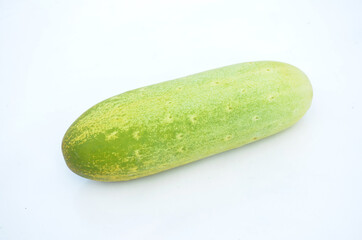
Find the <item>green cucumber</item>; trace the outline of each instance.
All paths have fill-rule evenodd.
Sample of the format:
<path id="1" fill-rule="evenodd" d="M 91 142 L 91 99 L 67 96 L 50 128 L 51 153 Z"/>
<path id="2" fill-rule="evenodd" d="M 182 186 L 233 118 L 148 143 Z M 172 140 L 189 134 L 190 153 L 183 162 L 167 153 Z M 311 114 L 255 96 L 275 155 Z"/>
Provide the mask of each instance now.
<path id="1" fill-rule="evenodd" d="M 78 175 L 94 180 L 105 181 L 124 181 L 153 174 L 198 160 L 269 136 L 289 127 L 298 121 L 310 107 L 313 93 L 311 85 L 306 75 L 295 67 L 284 63 L 268 61 L 259 61 L 232 65 L 137 89 L 112 97 L 95 105 L 78 118 L 70 127 L 63 138 L 62 147 L 64 157 L 69 168 Z"/>

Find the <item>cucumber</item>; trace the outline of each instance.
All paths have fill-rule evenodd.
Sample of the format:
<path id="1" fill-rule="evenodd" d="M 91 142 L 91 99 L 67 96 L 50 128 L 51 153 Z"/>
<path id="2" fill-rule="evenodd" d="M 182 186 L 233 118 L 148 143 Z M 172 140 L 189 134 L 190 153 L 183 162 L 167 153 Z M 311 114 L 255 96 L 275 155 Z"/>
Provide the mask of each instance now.
<path id="1" fill-rule="evenodd" d="M 79 117 L 70 127 L 63 138 L 62 149 L 64 157 L 69 168 L 78 175 L 94 180 L 103 181 L 124 181 L 153 174 L 198 160 L 214 154 L 229 150 L 266 137 L 286 129 L 298 121 L 310 107 L 313 93 L 311 85 L 306 75 L 295 67 L 284 63 L 268 61 L 259 61 L 232 65 L 137 89 L 112 97 L 95 105 Z"/>

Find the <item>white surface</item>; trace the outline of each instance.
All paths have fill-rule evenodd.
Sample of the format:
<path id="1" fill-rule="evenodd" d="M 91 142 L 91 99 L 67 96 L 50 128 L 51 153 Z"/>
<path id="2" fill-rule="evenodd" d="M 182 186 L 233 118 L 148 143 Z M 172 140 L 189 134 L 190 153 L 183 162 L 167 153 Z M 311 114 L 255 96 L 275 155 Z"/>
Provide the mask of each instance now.
<path id="1" fill-rule="evenodd" d="M 177 2 L 164 0 L 144 1 L 70 1 L 40 0 L 34 1 L 0 0 L 0 129 L 0 239 L 123 239 L 127 240 L 142 239 L 295 239 L 339 239 L 362 240 L 362 112 L 362 26 L 362 1 L 269 1 L 185 0 Z M 67 167 L 63 159 L 60 146 L 63 135 L 72 122 L 89 107 L 106 98 L 135 88 L 230 64 L 256 60 L 275 60 L 290 63 L 300 68 L 310 77 L 314 90 L 314 100 L 311 108 L 302 120 L 289 130 L 255 143 L 153 176 L 127 182 L 113 183 L 100 183 L 84 179 L 72 173 Z"/>

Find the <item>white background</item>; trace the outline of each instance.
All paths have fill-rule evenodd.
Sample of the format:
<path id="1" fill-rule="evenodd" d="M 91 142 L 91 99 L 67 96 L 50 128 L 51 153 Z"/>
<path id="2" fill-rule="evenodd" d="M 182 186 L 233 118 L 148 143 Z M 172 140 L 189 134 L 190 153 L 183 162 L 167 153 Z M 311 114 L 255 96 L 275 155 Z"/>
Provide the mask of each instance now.
<path id="1" fill-rule="evenodd" d="M 339 239 L 362 240 L 362 28 L 362 1 L 264 1 L 194 0 L 110 1 L 0 0 L 0 240 L 25 239 L 198 239 L 274 239 L 278 240 L 291 239 Z M 61 154 L 61 140 L 68 127 L 82 113 L 97 102 L 128 90 L 231 64 L 258 60 L 275 60 L 290 63 L 300 68 L 310 77 L 314 90 L 313 105 L 300 122 L 286 131 L 258 142 L 153 176 L 127 182 L 102 183 L 84 179 L 72 173 L 67 167 Z"/>

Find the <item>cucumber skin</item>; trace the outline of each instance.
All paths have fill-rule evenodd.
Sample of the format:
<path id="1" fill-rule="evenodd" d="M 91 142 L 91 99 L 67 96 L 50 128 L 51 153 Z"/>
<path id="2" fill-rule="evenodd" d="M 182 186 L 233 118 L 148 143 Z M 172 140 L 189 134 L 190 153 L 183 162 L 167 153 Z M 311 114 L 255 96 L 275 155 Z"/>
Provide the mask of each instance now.
<path id="1" fill-rule="evenodd" d="M 298 121 L 310 107 L 313 93 L 311 85 L 306 75 L 295 67 L 281 62 L 260 61 L 232 65 L 137 89 L 112 97 L 92 107 L 78 118 L 70 127 L 63 138 L 62 147 L 64 157 L 69 168 L 78 175 L 94 180 L 111 182 L 129 180 L 153 174 L 192 162 L 208 156 L 238 147 L 274 134 L 289 127 Z"/>

